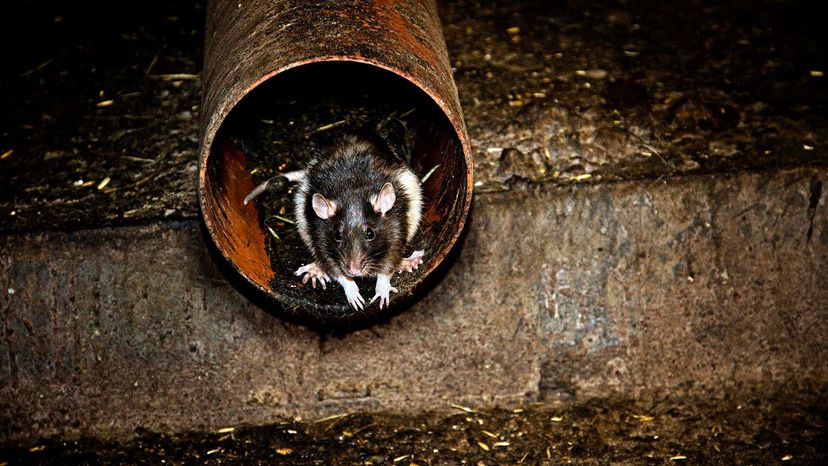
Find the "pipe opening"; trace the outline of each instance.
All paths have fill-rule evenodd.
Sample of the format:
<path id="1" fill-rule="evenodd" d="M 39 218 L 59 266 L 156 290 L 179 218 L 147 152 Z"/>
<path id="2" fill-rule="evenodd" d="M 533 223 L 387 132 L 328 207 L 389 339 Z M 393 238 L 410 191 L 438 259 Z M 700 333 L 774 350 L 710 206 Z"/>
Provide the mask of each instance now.
<path id="1" fill-rule="evenodd" d="M 293 213 L 293 191 L 296 185 L 274 186 L 245 207 L 242 200 L 255 186 L 279 173 L 302 169 L 312 156 L 311 147 L 321 145 L 343 131 L 375 135 L 379 141 L 404 158 L 423 183 L 423 216 L 418 232 L 405 251 L 406 256 L 417 249 L 425 250 L 424 263 L 412 273 L 396 273 L 391 282 L 400 292 L 391 294 L 391 304 L 411 294 L 417 284 L 443 260 L 462 229 L 471 191 L 470 169 L 457 131 L 441 107 L 414 83 L 393 72 L 368 64 L 345 61 L 327 61 L 307 64 L 278 73 L 249 92 L 229 113 L 210 144 L 202 190 L 202 211 L 209 231 L 219 250 L 235 269 L 255 286 L 280 302 L 287 309 L 304 311 L 321 318 L 337 318 L 355 315 L 357 311 L 349 307 L 341 287 L 335 282 L 328 283 L 327 289 L 313 288 L 294 275 L 296 269 L 314 260 L 299 236 Z M 375 278 L 356 278 L 366 303 L 374 294 Z M 361 313 L 376 314 L 379 309 L 375 301 Z"/>

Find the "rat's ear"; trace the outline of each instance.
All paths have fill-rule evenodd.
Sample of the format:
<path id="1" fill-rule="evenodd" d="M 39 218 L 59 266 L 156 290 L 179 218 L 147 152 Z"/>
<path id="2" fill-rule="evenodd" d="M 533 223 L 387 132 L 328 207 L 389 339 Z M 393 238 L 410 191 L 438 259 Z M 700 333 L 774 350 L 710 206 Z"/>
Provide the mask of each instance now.
<path id="1" fill-rule="evenodd" d="M 336 204 L 332 201 L 327 200 L 324 196 L 316 192 L 312 197 L 312 206 L 315 212 L 319 218 L 323 219 L 327 219 L 334 216 L 336 212 Z"/>
<path id="2" fill-rule="evenodd" d="M 393 185 L 389 181 L 383 185 L 383 186 L 379 193 L 371 198 L 371 202 L 375 212 L 383 216 L 393 207 L 396 197 Z"/>

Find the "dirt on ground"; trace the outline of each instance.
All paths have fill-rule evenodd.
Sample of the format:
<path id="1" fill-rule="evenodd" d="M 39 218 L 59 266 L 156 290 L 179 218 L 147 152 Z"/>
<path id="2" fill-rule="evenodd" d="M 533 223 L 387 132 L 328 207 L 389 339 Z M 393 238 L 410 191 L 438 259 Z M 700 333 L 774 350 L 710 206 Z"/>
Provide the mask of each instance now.
<path id="1" fill-rule="evenodd" d="M 508 191 L 524 184 L 561 185 L 628 179 L 662 179 L 676 175 L 828 164 L 824 142 L 828 111 L 827 48 L 821 17 L 807 1 L 632 3 L 614 0 L 561 2 L 529 1 L 502 3 L 456 0 L 439 2 L 441 20 L 474 152 L 476 192 Z M 200 91 L 204 26 L 204 2 L 70 2 L 54 0 L 15 0 L 9 4 L 0 24 L 14 43 L 4 43 L 4 73 L 0 88 L 0 232 L 88 228 L 197 217 L 196 184 Z"/>
<path id="2" fill-rule="evenodd" d="M 391 465 L 454 465 L 551 464 L 596 465 L 608 464 L 819 465 L 828 462 L 828 411 L 825 404 L 809 405 L 793 398 L 768 400 L 708 402 L 640 402 L 595 400 L 579 404 L 537 403 L 516 408 L 479 411 L 460 405 L 446 406 L 451 411 L 410 416 L 382 414 L 345 413 L 311 421 L 294 420 L 261 427 L 226 427 L 215 432 L 169 435 L 137 431 L 138 437 L 125 443 L 91 440 L 68 441 L 50 440 L 27 445 L 0 449 L 0 464 L 110 465 L 119 464 L 175 465 L 192 464 Z"/>

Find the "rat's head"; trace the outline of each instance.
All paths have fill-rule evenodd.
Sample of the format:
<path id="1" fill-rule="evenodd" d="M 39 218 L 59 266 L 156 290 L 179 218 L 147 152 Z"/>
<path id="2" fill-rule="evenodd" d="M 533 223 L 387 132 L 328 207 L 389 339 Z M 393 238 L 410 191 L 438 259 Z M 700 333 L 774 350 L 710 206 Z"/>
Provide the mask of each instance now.
<path id="1" fill-rule="evenodd" d="M 386 183 L 379 189 L 351 189 L 340 199 L 329 199 L 319 193 L 312 195 L 312 207 L 322 226 L 321 252 L 344 274 L 351 277 L 362 276 L 373 276 L 383 272 L 389 272 L 394 258 L 398 258 L 403 245 L 404 238 L 399 213 L 401 208 L 398 204 L 394 188 L 391 183 Z"/>

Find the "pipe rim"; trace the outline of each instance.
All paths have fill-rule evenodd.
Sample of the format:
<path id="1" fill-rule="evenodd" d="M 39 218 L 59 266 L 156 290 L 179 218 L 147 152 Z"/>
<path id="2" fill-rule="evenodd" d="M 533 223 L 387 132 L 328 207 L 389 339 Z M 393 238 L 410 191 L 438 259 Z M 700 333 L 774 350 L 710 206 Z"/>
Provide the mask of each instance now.
<path id="1" fill-rule="evenodd" d="M 283 73 L 309 64 L 338 62 L 349 63 L 357 63 L 381 69 L 399 76 L 425 93 L 447 118 L 460 142 L 466 169 L 466 180 L 463 205 L 459 218 L 447 244 L 439 248 L 435 260 L 431 261 L 414 288 L 418 288 L 422 283 L 443 261 L 454 247 L 463 230 L 470 209 L 473 192 L 473 165 L 471 148 L 455 85 L 455 96 L 458 100 L 458 115 L 451 111 L 447 102 L 436 92 L 403 70 L 379 61 L 359 56 L 327 55 L 295 61 L 275 69 L 265 74 L 245 87 L 242 93 L 224 93 L 232 97 L 220 101 L 210 116 L 200 140 L 198 191 L 199 210 L 211 240 L 224 260 L 249 283 L 269 297 L 284 305 L 279 292 L 265 286 L 249 276 L 228 254 L 218 241 L 213 222 L 209 220 L 205 208 L 207 203 L 205 189 L 208 163 L 216 135 L 233 109 L 255 89 L 271 79 Z"/>

